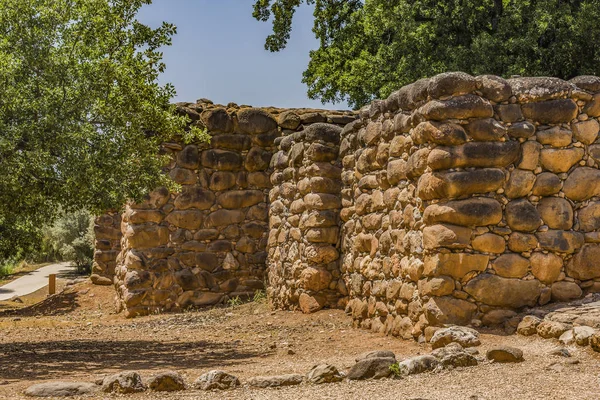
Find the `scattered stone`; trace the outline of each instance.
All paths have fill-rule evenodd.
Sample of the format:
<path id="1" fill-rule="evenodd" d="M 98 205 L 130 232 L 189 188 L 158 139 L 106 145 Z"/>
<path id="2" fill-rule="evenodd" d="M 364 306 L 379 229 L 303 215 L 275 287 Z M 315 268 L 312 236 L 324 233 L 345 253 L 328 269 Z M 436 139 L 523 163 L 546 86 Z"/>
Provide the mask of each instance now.
<path id="1" fill-rule="evenodd" d="M 396 362 L 395 358 L 387 357 L 376 357 L 364 359 L 356 363 L 350 370 L 347 376 L 348 379 L 353 380 L 378 379 L 388 377 L 391 373 L 390 366 Z"/>
<path id="2" fill-rule="evenodd" d="M 263 388 L 274 387 L 291 386 L 301 384 L 305 378 L 301 375 L 297 374 L 285 374 L 287 375 L 271 376 L 263 376 L 255 377 L 251 378 L 248 382 L 249 386 Z"/>
<path id="3" fill-rule="evenodd" d="M 99 285 L 108 286 L 113 284 L 113 280 L 107 277 L 101 276 L 97 274 L 92 274 L 90 277 L 91 282 L 96 285 Z"/>
<path id="4" fill-rule="evenodd" d="M 102 391 L 106 393 L 111 393 L 126 394 L 142 392 L 148 388 L 143 383 L 142 379 L 139 373 L 134 371 L 126 371 L 124 372 L 118 373 L 104 378 L 102 385 Z"/>
<path id="5" fill-rule="evenodd" d="M 441 348 L 451 343 L 457 343 L 464 347 L 470 347 L 479 346 L 481 343 L 479 339 L 479 333 L 475 330 L 467 327 L 453 326 L 452 327 L 440 329 L 436 331 L 431 339 L 430 343 L 433 349 Z"/>
<path id="6" fill-rule="evenodd" d="M 573 332 L 575 343 L 580 346 L 585 346 L 589 345 L 590 339 L 597 331 L 593 328 L 588 326 L 578 326 L 573 328 Z"/>
<path id="7" fill-rule="evenodd" d="M 432 352 L 432 355 L 437 358 L 442 366 L 447 367 L 459 367 L 476 366 L 478 363 L 473 353 L 470 352 L 471 349 L 464 349 L 459 343 L 451 343 L 444 347 L 436 349 Z"/>
<path id="8" fill-rule="evenodd" d="M 153 376 L 147 381 L 147 385 L 150 390 L 157 391 L 166 392 L 186 390 L 185 382 L 182 376 L 178 372 L 174 371 L 166 371 L 157 374 Z"/>
<path id="9" fill-rule="evenodd" d="M 529 315 L 524 317 L 517 327 L 517 333 L 518 333 L 524 336 L 529 336 L 533 335 L 537 333 L 537 326 L 543 321 L 538 317 L 531 315 Z"/>
<path id="10" fill-rule="evenodd" d="M 223 390 L 232 389 L 240 385 L 240 381 L 237 377 L 226 372 L 221 370 L 212 370 L 202 375 L 193 383 L 193 387 L 197 389 L 204 390 L 216 390 L 214 389 Z"/>
<path id="11" fill-rule="evenodd" d="M 359 362 L 363 360 L 374 358 L 391 358 L 395 360 L 396 359 L 395 355 L 392 351 L 386 350 L 373 350 L 375 351 L 371 351 L 364 353 L 363 353 L 356 357 L 355 362 Z"/>
<path id="12" fill-rule="evenodd" d="M 571 353 L 570 352 L 567 348 L 563 347 L 557 347 L 553 349 L 547 354 L 551 355 L 563 357 L 571 357 Z"/>
<path id="13" fill-rule="evenodd" d="M 338 382 L 344 380 L 344 375 L 338 371 L 338 370 L 335 366 L 327 364 L 321 364 L 315 366 L 311 369 L 307 375 L 308 382 L 316 384 L 329 383 Z"/>
<path id="14" fill-rule="evenodd" d="M 522 350 L 514 347 L 506 346 L 499 346 L 488 350 L 486 355 L 488 359 L 496 362 L 505 363 L 510 363 L 519 362 L 523 361 L 523 354 Z"/>
<path id="15" fill-rule="evenodd" d="M 439 364 L 437 358 L 432 355 L 423 355 L 410 358 L 398 363 L 398 375 L 403 376 L 408 375 L 412 375 L 434 370 Z"/>
<path id="16" fill-rule="evenodd" d="M 570 329 L 570 326 L 561 322 L 544 320 L 538 325 L 536 330 L 539 336 L 546 339 L 553 338 L 558 338 L 565 332 Z"/>
<path id="17" fill-rule="evenodd" d="M 56 382 L 49 382 L 32 385 L 25 390 L 25 395 L 33 397 L 62 397 L 85 396 L 99 392 L 99 386 L 93 383 L 81 382 L 62 382 L 58 381 Z"/>

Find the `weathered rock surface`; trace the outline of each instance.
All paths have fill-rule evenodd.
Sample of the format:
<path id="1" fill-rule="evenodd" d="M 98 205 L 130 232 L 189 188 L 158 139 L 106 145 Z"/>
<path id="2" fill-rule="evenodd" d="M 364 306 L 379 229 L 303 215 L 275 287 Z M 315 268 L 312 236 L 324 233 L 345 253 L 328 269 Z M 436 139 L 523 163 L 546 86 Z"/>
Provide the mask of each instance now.
<path id="1" fill-rule="evenodd" d="M 311 369 L 307 375 L 307 381 L 310 383 L 317 384 L 339 382 L 343 380 L 345 376 L 341 373 L 338 370 L 335 366 L 327 364 L 320 364 L 315 366 Z"/>
<path id="2" fill-rule="evenodd" d="M 153 375 L 151 378 L 150 377 L 146 383 L 149 389 L 153 391 L 168 392 L 185 390 L 186 388 L 185 382 L 183 377 L 178 372 L 172 371 L 166 371 Z"/>
<path id="3" fill-rule="evenodd" d="M 371 357 L 359 361 L 352 367 L 348 373 L 347 378 L 351 380 L 379 379 L 387 377 L 391 375 L 390 366 L 396 362 L 395 358 L 385 357 Z"/>
<path id="4" fill-rule="evenodd" d="M 304 379 L 303 375 L 295 374 L 285 374 L 287 375 L 269 376 L 262 376 L 250 378 L 247 384 L 252 387 L 267 388 L 289 386 L 297 385 L 302 383 Z"/>
<path id="5" fill-rule="evenodd" d="M 147 388 L 143 382 L 140 374 L 134 371 L 126 371 L 105 377 L 102 383 L 102 391 L 106 393 L 131 394 L 145 391 Z"/>
<path id="6" fill-rule="evenodd" d="M 59 397 L 89 396 L 99 391 L 100 387 L 94 383 L 80 382 L 62 382 L 59 381 L 55 382 L 47 382 L 33 385 L 28 387 L 25 391 L 25 395 L 32 397 L 50 397 L 54 398 Z"/>
<path id="7" fill-rule="evenodd" d="M 436 331 L 430 341 L 430 343 L 433 349 L 444 347 L 451 343 L 457 343 L 464 347 L 470 347 L 479 346 L 481 343 L 479 339 L 479 332 L 467 327 L 453 326 L 454 327 L 443 328 Z"/>
<path id="8" fill-rule="evenodd" d="M 221 370 L 212 370 L 202 375 L 193 383 L 193 387 L 197 389 L 204 390 L 214 390 L 216 389 L 221 390 L 232 389 L 240 385 L 240 381 L 237 377 L 226 372 Z"/>
<path id="9" fill-rule="evenodd" d="M 496 362 L 505 363 L 512 363 L 519 362 L 523 361 L 523 351 L 517 348 L 508 346 L 498 346 L 488 350 L 486 354 L 487 358 Z"/>

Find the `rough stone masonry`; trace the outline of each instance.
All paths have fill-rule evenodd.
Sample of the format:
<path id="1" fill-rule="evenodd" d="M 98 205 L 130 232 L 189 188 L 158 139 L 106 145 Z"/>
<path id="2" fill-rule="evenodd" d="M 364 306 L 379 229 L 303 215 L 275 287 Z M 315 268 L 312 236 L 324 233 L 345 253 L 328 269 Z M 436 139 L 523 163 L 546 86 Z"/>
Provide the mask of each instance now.
<path id="1" fill-rule="evenodd" d="M 554 78 L 512 78 L 446 73 L 405 86 L 385 100 L 376 100 L 358 113 L 215 106 L 209 103 L 179 104 L 179 111 L 188 114 L 194 123 L 206 127 L 213 138 L 209 145 L 164 144 L 173 157 L 169 175 L 184 187 L 180 194 L 158 189 L 142 204 L 127 206 L 121 215 L 115 214 L 98 218 L 95 279 L 111 278 L 118 292 L 119 306 L 132 316 L 160 310 L 216 304 L 234 296 L 250 295 L 257 289 L 267 289 L 272 307 L 312 312 L 325 307 L 344 307 L 357 326 L 405 338 L 418 338 L 430 327 L 452 324 L 466 325 L 477 319 L 490 326 L 505 321 L 521 308 L 574 299 L 600 290 L 600 185 L 600 124 L 600 77 L 584 76 L 565 81 Z"/>

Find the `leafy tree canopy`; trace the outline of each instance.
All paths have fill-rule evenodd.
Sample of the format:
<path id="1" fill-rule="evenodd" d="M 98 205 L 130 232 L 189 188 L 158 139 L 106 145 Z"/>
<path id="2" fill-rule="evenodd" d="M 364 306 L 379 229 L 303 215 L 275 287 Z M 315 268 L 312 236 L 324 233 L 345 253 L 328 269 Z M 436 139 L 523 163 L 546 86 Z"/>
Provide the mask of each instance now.
<path id="1" fill-rule="evenodd" d="M 352 106 L 359 107 L 377 97 L 383 98 L 400 87 L 421 78 L 449 71 L 462 71 L 476 75 L 481 74 L 543 76 L 554 76 L 566 79 L 579 75 L 600 73 L 600 0 L 256 0 L 253 16 L 262 22 L 272 19 L 273 33 L 266 40 L 265 49 L 278 52 L 285 47 L 290 36 L 294 11 L 304 3 L 315 5 L 313 30 L 320 43 L 320 48 L 310 52 L 310 61 L 302 81 L 307 84 L 309 97 L 334 102 L 347 100 Z"/>
<path id="2" fill-rule="evenodd" d="M 51 221 L 59 211 L 85 209 L 96 212 L 119 207 L 129 199 L 139 199 L 151 188 L 167 183 L 162 168 L 164 160 L 157 156 L 160 143 L 173 134 L 181 133 L 186 121 L 183 117 L 175 116 L 170 101 L 175 91 L 171 85 L 159 86 L 156 78 L 165 68 L 159 48 L 170 43 L 176 28 L 166 22 L 155 30 L 136 21 L 136 14 L 144 4 L 150 4 L 152 0 L 0 0 L 0 259 L 38 240 L 41 226 Z"/>

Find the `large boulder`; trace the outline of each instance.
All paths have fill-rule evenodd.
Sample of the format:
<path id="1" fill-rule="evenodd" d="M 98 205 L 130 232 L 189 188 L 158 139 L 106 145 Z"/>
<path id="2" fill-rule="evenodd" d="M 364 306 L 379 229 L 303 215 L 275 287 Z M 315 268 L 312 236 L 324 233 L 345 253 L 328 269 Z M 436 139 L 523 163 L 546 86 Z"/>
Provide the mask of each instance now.
<path id="1" fill-rule="evenodd" d="M 580 280 L 588 280 L 600 277 L 600 268 L 598 268 L 598 261 L 600 258 L 600 244 L 584 244 L 582 248 L 571 258 L 566 267 L 566 272 L 568 276 Z"/>
<path id="2" fill-rule="evenodd" d="M 494 306 L 516 308 L 535 305 L 541 293 L 540 282 L 536 280 L 524 280 L 505 278 L 495 275 L 483 273 L 468 282 L 463 289 L 478 301 L 487 305 Z"/>
<path id="3" fill-rule="evenodd" d="M 508 346 L 497 346 L 488 350 L 486 355 L 488 359 L 496 362 L 503 363 L 514 363 L 523 361 L 523 351 L 517 348 Z"/>
<path id="4" fill-rule="evenodd" d="M 452 343 L 444 347 L 436 349 L 430 354 L 435 357 L 443 367 L 449 368 L 475 366 L 479 363 L 473 355 L 466 351 L 457 343 Z"/>
<path id="5" fill-rule="evenodd" d="M 482 197 L 476 198 L 438 203 L 429 205 L 424 211 L 423 218 L 426 224 L 432 225 L 436 223 L 447 223 L 464 226 L 482 226 L 498 224 L 502 219 L 502 207 L 500 203 L 494 199 Z"/>

